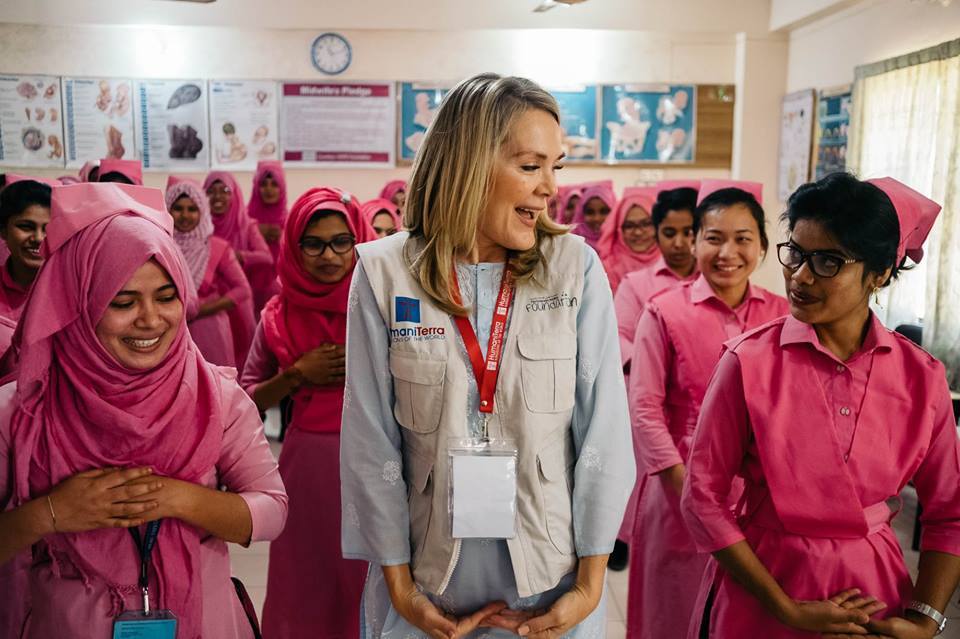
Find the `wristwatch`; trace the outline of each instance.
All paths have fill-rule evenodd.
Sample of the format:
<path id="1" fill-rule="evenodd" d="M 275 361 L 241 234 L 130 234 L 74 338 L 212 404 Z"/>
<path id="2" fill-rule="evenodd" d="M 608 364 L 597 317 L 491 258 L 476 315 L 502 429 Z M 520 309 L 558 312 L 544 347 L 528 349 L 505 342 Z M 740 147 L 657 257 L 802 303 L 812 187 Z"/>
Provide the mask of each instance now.
<path id="1" fill-rule="evenodd" d="M 941 612 L 932 607 L 927 604 L 915 600 L 909 602 L 906 606 L 906 610 L 911 610 L 931 618 L 934 622 L 938 624 L 938 630 L 935 635 L 940 635 L 944 630 L 946 625 L 947 619 Z"/>

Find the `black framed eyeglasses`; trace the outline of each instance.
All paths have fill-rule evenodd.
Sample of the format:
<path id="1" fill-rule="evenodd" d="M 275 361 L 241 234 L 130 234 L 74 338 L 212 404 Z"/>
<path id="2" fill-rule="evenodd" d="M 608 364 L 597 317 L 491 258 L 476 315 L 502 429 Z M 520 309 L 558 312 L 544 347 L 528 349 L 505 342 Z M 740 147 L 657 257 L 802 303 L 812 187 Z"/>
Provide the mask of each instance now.
<path id="1" fill-rule="evenodd" d="M 342 234 L 334 237 L 329 241 L 325 241 L 315 237 L 309 237 L 301 239 L 299 243 L 302 253 L 310 257 L 318 257 L 322 255 L 329 246 L 335 254 L 342 255 L 348 253 L 354 248 L 356 241 L 353 235 L 349 234 Z"/>
<path id="2" fill-rule="evenodd" d="M 834 253 L 821 251 L 804 251 L 790 242 L 785 242 L 777 245 L 779 262 L 788 269 L 796 271 L 806 262 L 814 275 L 823 278 L 831 278 L 836 276 L 844 265 L 863 261 L 855 258 L 845 258 Z"/>

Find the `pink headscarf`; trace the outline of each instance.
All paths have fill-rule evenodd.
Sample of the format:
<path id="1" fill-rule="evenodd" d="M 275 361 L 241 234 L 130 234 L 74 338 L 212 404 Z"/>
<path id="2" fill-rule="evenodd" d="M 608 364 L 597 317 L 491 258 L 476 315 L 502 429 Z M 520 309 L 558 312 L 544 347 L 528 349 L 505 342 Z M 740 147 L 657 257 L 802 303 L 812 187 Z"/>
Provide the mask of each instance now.
<path id="1" fill-rule="evenodd" d="M 92 171 L 99 168 L 99 161 L 86 161 L 77 174 L 81 182 L 90 182 L 90 175 Z"/>
<path id="2" fill-rule="evenodd" d="M 407 188 L 407 182 L 403 180 L 391 180 L 382 189 L 379 196 L 382 199 L 390 200 L 392 202 L 395 195 L 400 192 L 406 192 Z"/>
<path id="3" fill-rule="evenodd" d="M 172 223 L 159 190 L 125 185 L 84 183 L 53 190 L 50 232 L 43 245 L 44 259 L 13 340 L 20 356 L 18 372 L 18 404 L 11 420 L 15 506 L 46 493 L 61 481 L 79 472 L 106 467 L 151 466 L 157 474 L 197 483 L 214 468 L 220 452 L 223 429 L 216 371 L 202 359 L 187 330 L 185 313 L 176 329 L 177 333 L 164 360 L 151 370 L 132 370 L 117 362 L 96 337 L 96 327 L 112 299 L 134 272 L 152 258 L 164 268 L 182 296 L 188 286 L 186 268 L 171 237 Z M 161 527 L 153 561 L 160 582 L 161 606 L 177 612 L 180 637 L 199 639 L 202 617 L 201 531 L 181 521 L 168 518 Z M 111 528 L 79 533 L 59 533 L 43 538 L 58 576 L 62 567 L 72 565 L 84 581 L 100 581 L 111 591 L 116 607 L 121 594 L 137 592 L 138 563 L 120 561 L 117 557 L 133 557 L 132 542 L 127 530 Z"/>
<path id="4" fill-rule="evenodd" d="M 72 175 L 64 175 L 57 178 L 59 185 L 68 185 L 77 184 L 82 181 L 77 177 Z"/>
<path id="5" fill-rule="evenodd" d="M 287 215 L 287 189 L 283 167 L 281 161 L 271 160 L 262 160 L 258 162 L 253 179 L 253 186 L 250 200 L 247 209 L 248 215 L 258 223 L 283 225 Z M 268 174 L 276 181 L 280 190 L 280 198 L 276 203 L 268 205 L 263 202 L 260 195 L 260 184 Z"/>
<path id="6" fill-rule="evenodd" d="M 365 219 L 372 225 L 374 219 L 381 211 L 386 210 L 392 217 L 398 231 L 402 228 L 403 220 L 398 208 L 390 199 L 376 198 L 363 203 L 360 207 Z"/>
<path id="7" fill-rule="evenodd" d="M 867 181 L 882 190 L 890 199 L 896 211 L 899 220 L 900 236 L 897 252 L 897 262 L 898 266 L 907 256 L 915 263 L 920 263 L 924 255 L 923 245 L 936 220 L 941 209 L 940 205 L 900 182 L 890 177 L 884 177 Z"/>
<path id="8" fill-rule="evenodd" d="M 177 199 L 185 195 L 195 202 L 199 210 L 199 223 L 192 231 L 184 233 L 174 229 L 173 238 L 183 254 L 197 290 L 201 287 L 208 263 L 210 254 L 210 238 L 214 232 L 214 228 L 209 209 L 209 203 L 204 192 L 196 182 L 192 180 L 171 175 L 168 179 L 165 195 L 166 206 L 169 211 Z"/>
<path id="9" fill-rule="evenodd" d="M 113 158 L 105 158 L 100 161 L 100 170 L 97 178 L 101 180 L 104 175 L 114 172 L 120 173 L 129 179 L 136 185 L 143 185 L 142 172 L 142 166 L 139 160 L 125 160 Z"/>
<path id="10" fill-rule="evenodd" d="M 630 249 L 624 240 L 621 226 L 630 210 L 636 206 L 640 206 L 652 217 L 653 195 L 654 188 L 632 188 L 626 190 L 622 198 L 603 226 L 600 238 L 597 243 L 597 249 L 607 273 L 611 287 L 615 292 L 623 277 L 629 273 L 644 267 L 654 261 L 660 254 L 659 247 L 655 240 L 649 250 L 643 253 L 637 253 Z"/>
<path id="11" fill-rule="evenodd" d="M 247 213 L 241 189 L 236 179 L 231 173 L 224 171 L 211 171 L 204 181 L 203 186 L 204 193 L 210 189 L 213 184 L 218 181 L 230 190 L 231 198 L 227 210 L 221 215 L 211 215 L 215 235 L 227 241 L 237 250 L 248 250 L 248 234 L 247 229 L 252 222 Z"/>
<path id="12" fill-rule="evenodd" d="M 576 225 L 572 232 L 585 238 L 587 244 L 596 249 L 603 229 L 607 225 L 611 223 L 610 219 L 617 204 L 617 198 L 611 187 L 605 184 L 586 187 L 578 203 L 574 217 L 571 224 Z M 586 203 L 594 198 L 599 198 L 611 209 L 611 213 L 604 222 L 600 231 L 595 231 L 586 224 L 584 215 Z"/>
<path id="13" fill-rule="evenodd" d="M 570 200 L 574 197 L 580 197 L 582 193 L 582 188 L 578 185 L 566 185 L 558 187 L 557 206 L 557 222 L 564 224 L 571 223 L 572 220 L 565 220 L 566 210 Z"/>
<path id="14" fill-rule="evenodd" d="M 313 214 L 319 210 L 332 210 L 342 213 L 358 244 L 376 239 L 375 233 L 352 196 L 335 188 L 313 188 L 304 193 L 293 205 L 283 235 L 278 265 L 281 292 L 270 300 L 264 308 L 261 319 L 267 343 L 282 369 L 292 366 L 302 355 L 324 343 L 345 344 L 347 303 L 353 269 L 339 282 L 332 284 L 318 283 L 303 267 L 299 242 Z M 339 431 L 341 417 L 343 387 L 301 386 L 294 398 L 295 411 L 308 411 L 310 420 L 294 420 L 298 428 L 321 432 Z"/>
<path id="15" fill-rule="evenodd" d="M 751 194 L 762 206 L 763 199 L 762 197 L 763 187 L 762 183 L 749 181 L 731 180 L 703 180 L 700 184 L 698 195 L 697 205 L 699 206 L 708 196 L 717 191 L 729 188 L 737 188 Z"/>

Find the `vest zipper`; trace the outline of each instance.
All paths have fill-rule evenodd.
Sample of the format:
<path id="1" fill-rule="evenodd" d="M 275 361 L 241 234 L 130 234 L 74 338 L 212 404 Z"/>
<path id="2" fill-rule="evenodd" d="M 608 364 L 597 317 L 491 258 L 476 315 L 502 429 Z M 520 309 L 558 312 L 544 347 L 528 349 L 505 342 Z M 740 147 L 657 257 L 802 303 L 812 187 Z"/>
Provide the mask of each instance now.
<path id="1" fill-rule="evenodd" d="M 451 560 L 437 593 L 438 597 L 442 595 L 448 587 L 460 558 L 462 540 L 458 539 L 454 539 L 454 549 Z"/>

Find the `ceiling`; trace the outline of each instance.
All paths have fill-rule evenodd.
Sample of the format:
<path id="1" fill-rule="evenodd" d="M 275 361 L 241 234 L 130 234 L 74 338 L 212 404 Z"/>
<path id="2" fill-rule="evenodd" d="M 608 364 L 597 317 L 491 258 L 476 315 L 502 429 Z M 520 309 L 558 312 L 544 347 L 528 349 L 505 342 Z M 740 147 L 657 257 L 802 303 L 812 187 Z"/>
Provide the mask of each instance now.
<path id="1" fill-rule="evenodd" d="M 577 28 L 702 33 L 767 33 L 770 16 L 770 0 L 594 0 L 572 7 L 561 6 L 545 13 L 532 13 L 541 0 L 269 0 L 218 0 L 211 4 L 162 0 L 0 0 L 0 21 L 10 23 L 76 25 L 83 24 L 119 25 L 132 24 L 212 26 L 247 28 L 300 29 L 364 29 L 437 30 L 538 28 Z"/>

